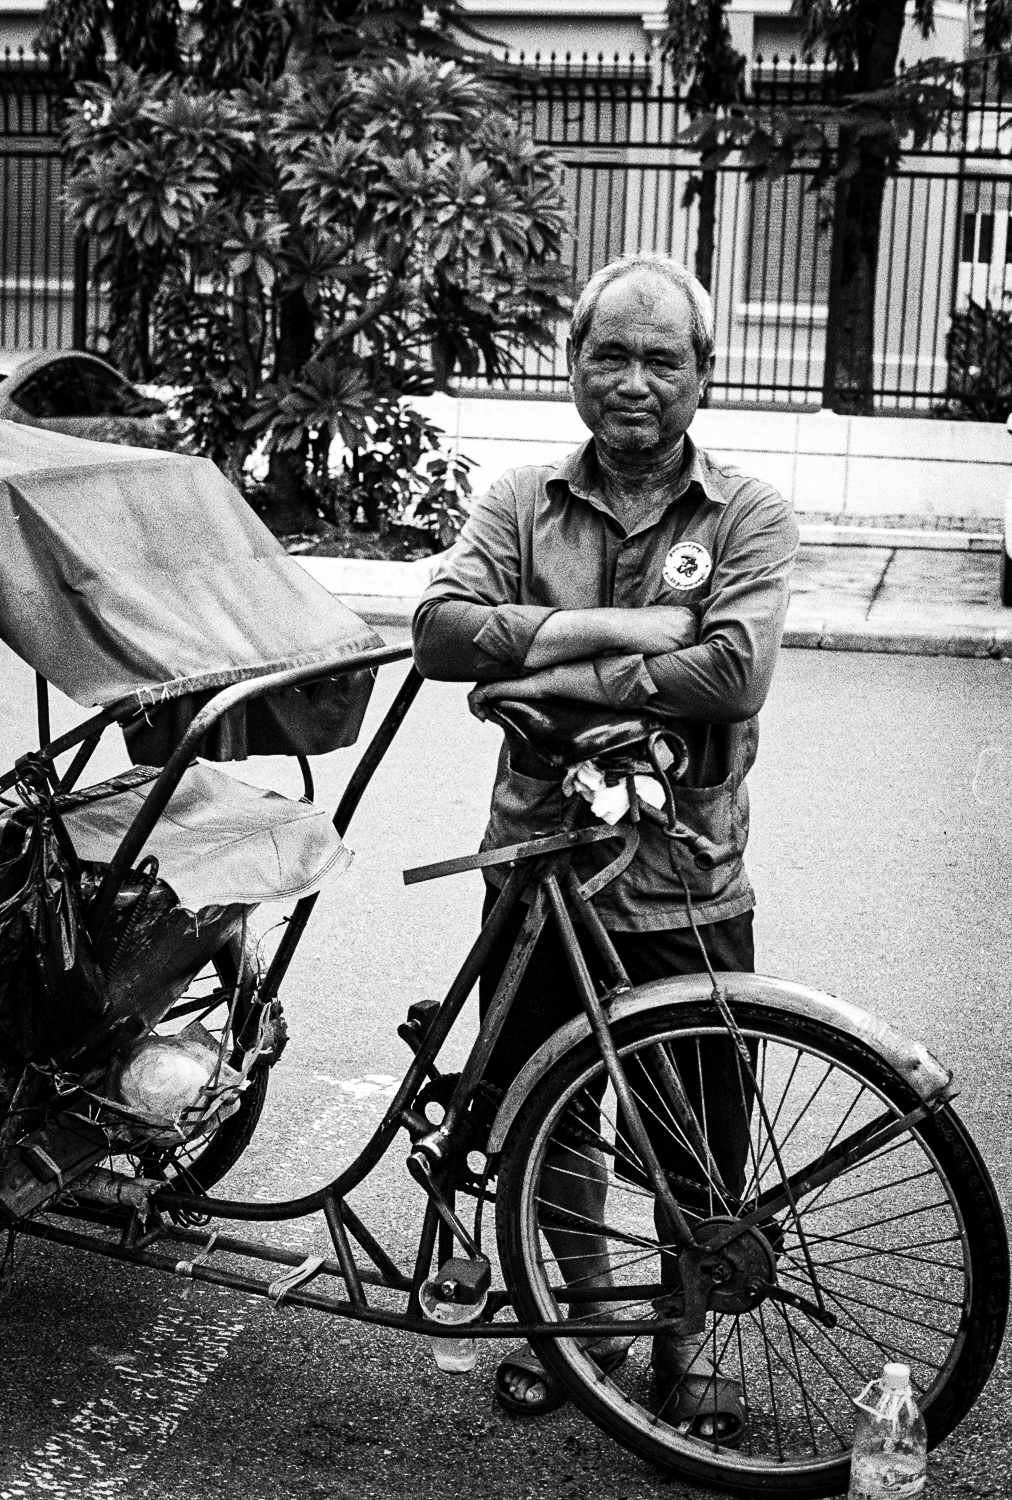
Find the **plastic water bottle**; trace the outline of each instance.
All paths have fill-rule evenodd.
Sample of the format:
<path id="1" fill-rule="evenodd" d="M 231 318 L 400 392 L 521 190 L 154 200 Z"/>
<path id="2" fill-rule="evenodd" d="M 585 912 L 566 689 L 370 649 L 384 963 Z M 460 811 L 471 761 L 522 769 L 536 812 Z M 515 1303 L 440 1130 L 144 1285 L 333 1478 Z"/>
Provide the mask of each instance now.
<path id="1" fill-rule="evenodd" d="M 924 1494 L 927 1456 L 926 1426 L 914 1400 L 908 1365 L 887 1362 L 880 1378 L 869 1383 L 856 1399 L 857 1415 L 855 1427 L 848 1500 L 904 1500 Z"/>

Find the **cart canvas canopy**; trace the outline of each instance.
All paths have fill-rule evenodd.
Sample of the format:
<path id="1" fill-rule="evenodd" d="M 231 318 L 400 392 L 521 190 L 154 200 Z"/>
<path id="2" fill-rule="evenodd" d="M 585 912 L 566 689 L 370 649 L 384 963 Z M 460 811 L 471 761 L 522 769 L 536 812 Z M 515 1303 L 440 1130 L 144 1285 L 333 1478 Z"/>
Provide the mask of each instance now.
<path id="1" fill-rule="evenodd" d="M 206 698 L 222 687 L 273 671 L 341 660 L 383 644 L 373 631 L 315 581 L 283 548 L 212 462 L 190 456 L 86 441 L 0 420 L 0 634 L 16 653 L 52 684 L 83 706 L 107 706 L 130 698 L 148 714 L 127 736 L 133 758 L 159 764 Z M 360 672 L 302 689 L 282 691 L 229 715 L 205 755 L 236 760 L 250 753 L 318 753 L 355 741 L 371 688 L 372 674 Z"/>

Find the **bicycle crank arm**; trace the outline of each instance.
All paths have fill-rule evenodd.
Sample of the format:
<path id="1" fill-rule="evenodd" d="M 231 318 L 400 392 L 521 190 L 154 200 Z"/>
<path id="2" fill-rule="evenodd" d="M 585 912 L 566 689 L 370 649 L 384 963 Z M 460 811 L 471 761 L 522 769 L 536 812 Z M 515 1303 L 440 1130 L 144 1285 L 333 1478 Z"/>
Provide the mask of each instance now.
<path id="1" fill-rule="evenodd" d="M 824 1310 L 808 1299 L 779 1286 L 765 1282 L 759 1284 L 756 1290 L 761 1292 L 766 1298 L 795 1308 L 804 1313 L 813 1320 L 828 1328 L 835 1328 L 838 1324 L 838 1318 L 829 1309 Z"/>
<path id="2" fill-rule="evenodd" d="M 434 1181 L 430 1164 L 426 1157 L 416 1149 L 407 1159 L 407 1168 L 409 1173 L 428 1195 L 440 1217 L 457 1239 L 471 1259 L 480 1259 L 484 1258 L 467 1229 L 446 1200 Z"/>

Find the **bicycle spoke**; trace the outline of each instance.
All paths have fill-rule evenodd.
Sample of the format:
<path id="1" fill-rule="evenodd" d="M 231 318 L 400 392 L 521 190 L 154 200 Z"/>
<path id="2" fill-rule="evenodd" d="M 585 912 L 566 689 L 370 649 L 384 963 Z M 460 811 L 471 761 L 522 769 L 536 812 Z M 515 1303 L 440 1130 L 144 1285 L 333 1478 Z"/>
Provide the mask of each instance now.
<path id="1" fill-rule="evenodd" d="M 929 1257 L 913 1255 L 908 1249 L 889 1248 L 876 1246 L 862 1249 L 861 1253 L 832 1259 L 820 1258 L 820 1264 L 831 1267 L 867 1260 L 884 1254 L 899 1259 L 908 1260 L 917 1264 L 963 1272 L 962 1261 L 942 1261 Z M 941 1240 L 914 1243 L 926 1246 L 949 1243 L 961 1243 L 961 1236 L 953 1235 Z"/>
<path id="2" fill-rule="evenodd" d="M 819 1450 L 814 1428 L 810 1417 L 809 1400 L 833 1435 L 844 1452 L 848 1446 L 840 1433 L 820 1404 L 810 1394 L 808 1389 L 810 1382 L 806 1382 L 797 1353 L 795 1338 L 799 1339 L 810 1354 L 814 1351 L 803 1336 L 800 1328 L 795 1328 L 786 1310 L 778 1304 L 772 1304 L 786 1326 L 796 1368 L 798 1373 L 796 1379 L 801 1393 L 812 1442 L 813 1453 L 817 1454 Z M 846 1398 L 850 1393 L 825 1365 L 820 1358 L 817 1362 L 829 1372 Z"/>
<path id="3" fill-rule="evenodd" d="M 849 1318 L 852 1325 L 849 1329 L 841 1320 L 837 1328 L 842 1332 L 857 1336 L 876 1347 L 884 1358 L 888 1360 L 898 1355 L 906 1362 L 923 1364 L 937 1371 L 943 1366 L 913 1352 L 906 1346 L 902 1346 L 877 1337 L 866 1328 L 850 1307 L 846 1306 L 839 1294 L 831 1288 L 826 1288 L 827 1298 L 835 1303 L 843 1316 Z"/>
<path id="4" fill-rule="evenodd" d="M 886 1307 L 879 1303 L 862 1298 L 851 1292 L 845 1292 L 836 1287 L 835 1292 L 836 1299 L 862 1307 L 875 1312 L 886 1314 L 893 1319 L 929 1332 L 951 1337 L 955 1330 L 913 1317 L 894 1308 Z M 783 1272 L 799 1281 L 805 1280 L 796 1272 Z"/>
<path id="5" fill-rule="evenodd" d="M 892 1224 L 913 1218 L 923 1213 L 949 1207 L 948 1199 L 936 1203 L 924 1205 L 892 1214 L 855 1226 L 848 1226 L 848 1234 L 855 1234 L 867 1229 L 880 1227 L 884 1224 Z M 809 1244 L 814 1245 L 834 1240 L 841 1237 L 817 1233 L 808 1237 Z"/>
<path id="6" fill-rule="evenodd" d="M 920 1172 L 906 1177 L 894 1179 L 884 1184 L 877 1184 L 839 1199 L 835 1199 L 816 1207 L 813 1202 L 805 1202 L 804 1212 L 808 1216 L 826 1211 L 871 1195 L 909 1184 L 927 1177 L 934 1177 L 933 1169 L 927 1168 Z M 821 1196 L 823 1188 L 817 1196 Z"/>
<path id="7" fill-rule="evenodd" d="M 936 1293 L 926 1291 L 916 1286 L 899 1284 L 880 1277 L 876 1278 L 849 1270 L 841 1271 L 832 1263 L 820 1262 L 820 1267 L 825 1271 L 831 1270 L 836 1274 L 842 1275 L 898 1292 L 905 1296 L 920 1300 L 927 1300 L 956 1309 L 962 1309 L 964 1302 L 940 1296 Z"/>
<path id="8" fill-rule="evenodd" d="M 780 1461 L 784 1462 L 783 1437 L 779 1417 L 778 1405 L 777 1405 L 769 1343 L 766 1331 L 763 1304 L 758 1304 L 758 1320 L 753 1312 L 748 1315 L 758 1325 L 767 1371 L 767 1375 L 770 1398 L 770 1409 L 774 1424 L 778 1457 Z"/>
<path id="9" fill-rule="evenodd" d="M 771 1147 L 775 1140 L 781 1154 L 801 1122 L 805 1118 L 832 1072 L 832 1066 L 827 1064 L 825 1072 L 817 1085 L 796 1115 L 793 1122 L 781 1139 L 776 1139 L 774 1127 L 767 1139 L 766 1146 Z M 757 1192 L 760 1184 L 761 1173 L 757 1173 L 753 1179 Z M 772 1174 L 774 1162 L 765 1169 L 766 1176 Z M 786 1100 L 781 1099 L 781 1107 Z"/>

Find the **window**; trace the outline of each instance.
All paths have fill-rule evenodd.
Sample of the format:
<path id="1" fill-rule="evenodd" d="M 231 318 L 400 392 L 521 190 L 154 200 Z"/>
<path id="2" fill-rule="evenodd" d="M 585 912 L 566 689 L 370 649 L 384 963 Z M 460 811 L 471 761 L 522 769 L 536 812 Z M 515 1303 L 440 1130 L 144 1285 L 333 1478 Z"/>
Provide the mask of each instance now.
<path id="1" fill-rule="evenodd" d="M 751 187 L 751 211 L 746 231 L 746 292 L 748 304 L 802 307 L 824 306 L 828 298 L 831 245 L 831 216 L 821 191 L 812 191 L 808 174 L 794 173 L 777 179 L 756 181 Z"/>
<path id="2" fill-rule="evenodd" d="M 963 263 L 980 263 L 989 264 L 992 258 L 994 238 L 994 214 L 989 212 L 963 213 L 963 225 L 961 259 Z"/>
<path id="3" fill-rule="evenodd" d="M 964 309 L 968 303 L 1002 305 L 1012 296 L 1012 178 L 995 176 L 972 179 L 964 184 L 962 209 L 957 223 L 959 234 L 959 260 L 956 290 L 956 306 Z"/>
<path id="4" fill-rule="evenodd" d="M 125 416 L 131 414 L 137 403 L 132 389 L 118 373 L 97 363 L 83 360 L 75 361 L 80 371 L 87 393 L 91 400 L 92 411 L 97 415 Z"/>
<path id="5" fill-rule="evenodd" d="M 13 400 L 27 415 L 37 418 L 59 418 L 86 417 L 92 415 L 92 408 L 79 373 L 77 360 L 61 359 L 47 365 L 29 378 L 13 394 Z"/>

